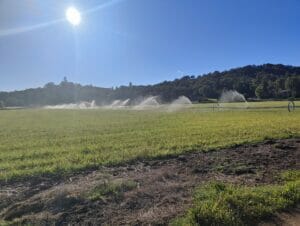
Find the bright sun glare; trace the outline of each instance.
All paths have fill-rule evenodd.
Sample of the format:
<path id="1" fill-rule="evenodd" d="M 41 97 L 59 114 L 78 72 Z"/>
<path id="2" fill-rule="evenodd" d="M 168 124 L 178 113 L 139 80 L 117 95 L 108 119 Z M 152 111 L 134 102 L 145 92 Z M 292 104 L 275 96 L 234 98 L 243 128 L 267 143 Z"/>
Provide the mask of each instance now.
<path id="1" fill-rule="evenodd" d="M 69 7 L 66 11 L 66 18 L 72 25 L 76 26 L 80 24 L 81 20 L 81 15 L 79 11 L 75 8 L 73 7 Z"/>

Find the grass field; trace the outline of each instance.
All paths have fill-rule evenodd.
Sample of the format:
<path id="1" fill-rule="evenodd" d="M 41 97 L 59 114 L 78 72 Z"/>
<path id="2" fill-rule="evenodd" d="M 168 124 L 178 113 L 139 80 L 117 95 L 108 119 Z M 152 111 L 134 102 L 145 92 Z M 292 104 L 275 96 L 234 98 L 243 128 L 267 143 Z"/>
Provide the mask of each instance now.
<path id="1" fill-rule="evenodd" d="M 41 109 L 7 110 L 0 111 L 0 180 L 9 180 L 15 178 L 67 172 L 107 164 L 112 164 L 141 157 L 151 157 L 163 155 L 182 153 L 187 151 L 200 150 L 204 151 L 243 143 L 260 141 L 269 138 L 300 137 L 300 108 L 290 114 L 286 108 L 288 102 L 261 102 L 248 104 L 247 108 L 233 109 L 224 109 L 212 111 L 212 104 L 195 105 L 191 108 L 173 112 L 158 110 L 137 111 L 129 110 L 45 110 Z M 234 103 L 233 107 L 240 106 Z M 299 101 L 295 105 L 300 106 Z"/>

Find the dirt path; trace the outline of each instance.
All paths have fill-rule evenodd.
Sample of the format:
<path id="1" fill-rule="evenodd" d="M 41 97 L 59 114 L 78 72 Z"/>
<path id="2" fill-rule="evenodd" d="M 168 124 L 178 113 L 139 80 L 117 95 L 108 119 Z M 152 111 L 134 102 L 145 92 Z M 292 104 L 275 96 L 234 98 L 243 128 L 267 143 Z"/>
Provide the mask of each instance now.
<path id="1" fill-rule="evenodd" d="M 2 184 L 0 191 L 0 219 L 11 220 L 20 219 L 22 223 L 30 222 L 36 224 L 65 224 L 126 225 L 165 225 L 173 218 L 182 214 L 191 204 L 191 198 L 193 190 L 197 185 L 212 180 L 217 180 L 249 185 L 275 183 L 278 178 L 272 177 L 280 171 L 290 169 L 300 169 L 300 139 L 291 139 L 287 140 L 269 141 L 255 145 L 248 145 L 211 152 L 186 154 L 176 157 L 156 160 L 138 161 L 132 164 L 115 167 L 102 167 L 101 169 L 76 175 L 63 180 L 43 179 L 18 183 Z M 124 188 L 117 194 L 113 192 L 108 192 L 101 198 L 93 201 L 87 196 L 95 187 L 108 186 L 112 184 L 125 184 L 130 181 L 136 186 Z"/>

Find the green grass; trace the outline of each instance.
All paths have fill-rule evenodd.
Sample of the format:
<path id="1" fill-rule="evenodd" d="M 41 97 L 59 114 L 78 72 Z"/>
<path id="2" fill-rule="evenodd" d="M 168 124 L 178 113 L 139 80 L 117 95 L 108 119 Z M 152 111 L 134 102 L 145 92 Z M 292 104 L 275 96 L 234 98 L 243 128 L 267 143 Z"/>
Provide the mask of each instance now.
<path id="1" fill-rule="evenodd" d="M 201 187 L 196 190 L 194 200 L 194 207 L 189 210 L 185 217 L 180 218 L 173 221 L 172 225 L 180 226 L 197 225 L 209 226 L 214 225 L 219 226 L 224 225 L 228 226 L 241 225 L 253 225 L 254 223 L 266 218 L 272 216 L 277 212 L 294 206 L 300 202 L 300 171 L 293 171 L 291 172 L 287 172 L 284 176 L 285 182 L 280 185 L 270 185 L 254 187 L 236 186 L 220 183 L 212 183 Z"/>
<path id="2" fill-rule="evenodd" d="M 300 137 L 300 110 L 290 113 L 284 108 L 223 110 L 212 111 L 207 104 L 200 104 L 181 111 L 169 112 L 162 110 L 153 111 L 113 110 L 45 110 L 39 109 L 17 110 L 6 110 L 0 111 L 0 180 L 8 180 L 46 174 L 60 174 L 106 164 L 114 164 L 134 159 L 160 156 L 198 150 L 206 151 L 243 143 L 255 142 L 270 138 Z M 266 107 L 284 105 L 288 102 L 266 102 Z M 263 103 L 253 103 L 262 107 Z"/>

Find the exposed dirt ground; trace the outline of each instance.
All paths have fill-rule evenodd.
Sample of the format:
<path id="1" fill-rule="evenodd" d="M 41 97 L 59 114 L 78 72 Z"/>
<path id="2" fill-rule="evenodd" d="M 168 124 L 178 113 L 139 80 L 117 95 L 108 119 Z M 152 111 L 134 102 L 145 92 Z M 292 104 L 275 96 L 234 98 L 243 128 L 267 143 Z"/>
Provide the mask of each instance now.
<path id="1" fill-rule="evenodd" d="M 290 211 L 286 211 L 282 213 L 276 214 L 275 217 L 267 222 L 264 222 L 259 225 L 260 226 L 282 226 L 280 225 L 289 226 L 299 226 L 300 224 L 300 207 L 297 207 L 299 208 Z"/>
<path id="2" fill-rule="evenodd" d="M 254 145 L 244 145 L 216 151 L 185 154 L 179 156 L 153 160 L 138 161 L 134 163 L 111 167 L 103 167 L 97 170 L 82 173 L 61 179 L 42 178 L 20 182 L 0 183 L 0 219 L 11 221 L 18 219 L 23 223 L 30 223 L 42 225 L 49 224 L 61 225 L 65 224 L 114 225 L 167 225 L 172 218 L 182 215 L 191 206 L 193 188 L 198 185 L 212 180 L 216 180 L 249 185 L 275 183 L 279 182 L 276 176 L 281 171 L 289 169 L 300 169 L 300 139 L 288 139 L 290 140 L 267 141 Z M 103 197 L 97 200 L 90 200 L 87 195 L 96 187 L 104 184 L 108 185 L 117 182 L 131 181 L 137 186 L 122 190 L 120 194 L 108 193 Z M 299 212 L 295 214 L 295 220 L 299 219 Z M 289 221 L 283 220 L 282 224 Z M 293 217 L 285 217 L 289 219 Z"/>

